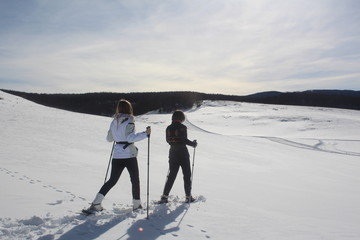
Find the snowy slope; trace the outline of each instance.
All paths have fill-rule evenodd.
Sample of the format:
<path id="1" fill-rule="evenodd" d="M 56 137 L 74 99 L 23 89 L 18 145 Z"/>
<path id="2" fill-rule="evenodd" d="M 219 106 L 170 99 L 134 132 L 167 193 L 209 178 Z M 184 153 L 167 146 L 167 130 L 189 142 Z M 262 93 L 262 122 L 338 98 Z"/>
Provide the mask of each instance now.
<path id="1" fill-rule="evenodd" d="M 199 146 L 196 150 L 193 193 L 200 200 L 190 206 L 181 203 L 184 195 L 181 171 L 171 193 L 174 201 L 166 206 L 150 205 L 150 219 L 146 220 L 146 210 L 139 213 L 125 213 L 131 205 L 131 188 L 128 174 L 124 172 L 117 185 L 109 192 L 104 201 L 105 212 L 86 218 L 77 213 L 87 206 L 103 183 L 112 145 L 104 140 L 111 118 L 74 113 L 42 106 L 8 94 L 0 92 L 0 122 L 1 126 L 0 151 L 0 232 L 0 239 L 198 239 L 305 239 L 360 239 L 360 233 L 360 148 L 360 112 L 348 110 L 226 102 L 204 102 L 200 108 L 190 110 L 186 113 L 189 139 L 198 139 Z M 164 140 L 164 130 L 170 122 L 171 114 L 148 114 L 137 117 L 137 131 L 141 131 L 150 124 L 152 128 L 150 155 L 150 200 L 157 200 L 161 194 L 167 171 L 167 157 L 168 147 Z M 138 143 L 142 198 L 146 206 L 147 139 Z M 193 149 L 189 148 L 192 157 Z"/>

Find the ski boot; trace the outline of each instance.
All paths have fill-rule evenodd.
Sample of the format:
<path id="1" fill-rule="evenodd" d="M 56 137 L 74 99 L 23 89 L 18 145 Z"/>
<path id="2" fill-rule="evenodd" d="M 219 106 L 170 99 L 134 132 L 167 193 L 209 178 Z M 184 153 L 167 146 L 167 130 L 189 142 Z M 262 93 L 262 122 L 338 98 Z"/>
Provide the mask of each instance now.
<path id="1" fill-rule="evenodd" d="M 191 203 L 197 200 L 191 196 L 186 196 L 186 198 L 185 202 L 187 203 Z"/>
<path id="2" fill-rule="evenodd" d="M 98 204 L 91 204 L 91 206 L 87 209 L 83 209 L 82 212 L 89 215 L 92 214 L 97 213 L 95 212 L 99 212 L 103 210 L 103 208 L 100 203 Z"/>
<path id="3" fill-rule="evenodd" d="M 141 204 L 141 200 L 135 200 L 134 198 L 133 203 L 133 211 L 135 211 L 139 210 L 143 208 Z"/>
<path id="4" fill-rule="evenodd" d="M 168 203 L 168 196 L 164 195 L 162 195 L 161 198 L 157 203 L 159 204 L 163 204 Z"/>

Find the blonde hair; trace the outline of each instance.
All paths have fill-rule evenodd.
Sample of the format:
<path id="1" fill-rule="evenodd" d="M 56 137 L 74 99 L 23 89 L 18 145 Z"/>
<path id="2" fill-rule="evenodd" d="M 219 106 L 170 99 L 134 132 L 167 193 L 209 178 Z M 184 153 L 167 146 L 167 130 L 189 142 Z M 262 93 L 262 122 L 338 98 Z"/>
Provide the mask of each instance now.
<path id="1" fill-rule="evenodd" d="M 133 115 L 133 110 L 132 106 L 130 102 L 124 99 L 120 99 L 118 103 L 116 109 L 116 114 L 124 113 L 126 114 Z"/>

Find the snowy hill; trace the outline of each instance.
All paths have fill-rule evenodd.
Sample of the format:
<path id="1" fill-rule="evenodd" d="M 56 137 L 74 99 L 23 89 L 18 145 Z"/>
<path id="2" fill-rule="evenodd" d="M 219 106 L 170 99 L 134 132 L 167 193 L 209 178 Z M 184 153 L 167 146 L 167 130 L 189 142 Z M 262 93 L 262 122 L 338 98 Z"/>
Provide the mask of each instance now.
<path id="1" fill-rule="evenodd" d="M 186 112 L 189 139 L 198 139 L 195 162 L 193 194 L 199 197 L 199 201 L 188 206 L 181 201 L 184 195 L 181 171 L 171 192 L 173 201 L 167 205 L 161 206 L 150 204 L 150 219 L 146 220 L 146 211 L 135 213 L 124 212 L 131 206 L 131 191 L 128 173 L 124 172 L 116 186 L 109 192 L 104 201 L 105 211 L 95 216 L 86 217 L 78 214 L 81 209 L 88 206 L 103 183 L 112 145 L 104 140 L 111 118 L 81 114 L 45 107 L 0 91 L 0 121 L 1 125 L 0 152 L 0 232 L 0 239 L 135 239 L 139 240 L 168 239 L 256 239 L 277 240 L 360 239 L 360 204 L 360 112 L 349 110 L 226 102 L 203 102 L 202 106 Z M 164 130 L 170 122 L 171 114 L 149 114 L 136 117 L 136 131 L 143 131 L 149 124 L 152 128 L 150 155 L 150 200 L 158 200 L 162 192 L 168 167 L 167 162 L 168 147 L 164 139 Z M 147 140 L 138 143 L 142 200 L 146 207 Z M 194 150 L 189 148 L 192 157 Z"/>

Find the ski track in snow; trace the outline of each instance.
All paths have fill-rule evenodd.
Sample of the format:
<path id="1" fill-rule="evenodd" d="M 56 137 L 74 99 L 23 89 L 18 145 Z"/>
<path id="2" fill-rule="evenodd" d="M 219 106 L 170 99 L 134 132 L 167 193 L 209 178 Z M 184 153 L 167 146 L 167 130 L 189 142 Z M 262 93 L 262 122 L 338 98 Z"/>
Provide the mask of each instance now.
<path id="1" fill-rule="evenodd" d="M 277 143 L 281 144 L 298 148 L 311 150 L 324 152 L 331 153 L 347 155 L 352 156 L 360 156 L 360 153 L 356 152 L 352 152 L 334 148 L 337 144 L 332 142 L 341 141 L 355 142 L 360 143 L 360 140 L 335 140 L 337 139 L 331 140 L 317 139 L 315 140 L 319 142 L 318 143 L 314 145 L 312 145 L 301 143 L 295 141 L 277 137 L 258 137 L 260 138 L 264 138 Z M 329 148 L 329 147 L 334 149 L 326 149 Z M 328 144 L 331 143 L 333 144 Z"/>
<path id="2" fill-rule="evenodd" d="M 185 124 L 193 130 L 200 131 L 205 133 L 223 136 L 253 137 L 257 138 L 261 138 L 284 145 L 294 147 L 296 148 L 322 152 L 339 154 L 351 156 L 360 156 L 360 152 L 348 151 L 342 149 L 338 145 L 339 142 L 351 142 L 359 144 L 360 140 L 348 139 L 316 139 L 312 138 L 304 139 L 289 139 L 276 136 L 247 135 L 233 134 L 222 134 L 202 128 L 188 119 L 187 118 Z M 258 116 L 249 114 L 252 110 L 245 110 L 239 119 L 244 118 L 250 119 L 253 123 L 253 125 L 262 125 L 262 122 L 265 118 L 284 123 L 295 122 L 310 122 L 310 124 L 299 129 L 298 131 L 306 131 L 315 130 L 314 123 L 332 123 L 334 120 L 313 119 L 310 114 L 306 116 L 299 115 L 295 116 L 282 116 L 281 114 L 271 115 L 267 116 L 264 112 L 264 116 Z M 225 103 L 208 101 L 204 101 L 202 106 L 199 108 L 189 110 L 190 113 L 205 107 L 219 108 L 220 112 L 223 105 L 228 105 L 235 108 L 230 108 L 233 112 L 224 112 L 223 115 L 225 127 L 227 118 L 228 119 L 234 118 L 233 114 L 241 111 L 239 107 L 246 104 L 233 102 Z M 289 106 L 274 106 L 271 110 L 278 112 L 283 109 L 287 109 Z M 301 143 L 301 140 L 306 140 L 317 141 L 318 143 L 313 145 Z M 331 112 L 335 109 L 319 108 L 318 111 L 325 112 Z M 206 112 L 202 113 L 205 119 L 206 118 L 213 113 Z M 264 111 L 270 111 L 270 105 L 265 107 Z M 317 108 L 307 108 L 311 111 Z"/>
<path id="3" fill-rule="evenodd" d="M 185 122 L 186 126 L 190 127 L 191 129 L 191 127 L 196 130 L 210 134 L 219 135 L 223 135 L 218 133 L 217 133 L 206 130 L 192 123 L 190 120 L 186 119 Z"/>
<path id="4" fill-rule="evenodd" d="M 186 118 L 186 124 L 195 130 L 210 134 L 225 136 L 229 136 L 250 137 L 261 138 L 281 144 L 297 148 L 323 152 L 339 154 L 351 156 L 360 156 L 360 152 L 357 152 L 342 150 L 336 147 L 338 145 L 337 142 L 349 142 L 360 143 L 360 140 L 340 139 L 304 139 L 307 140 L 311 140 L 319 142 L 313 145 L 301 143 L 296 141 L 278 137 L 260 136 L 231 135 L 221 134 L 206 130 L 194 124 Z"/>

